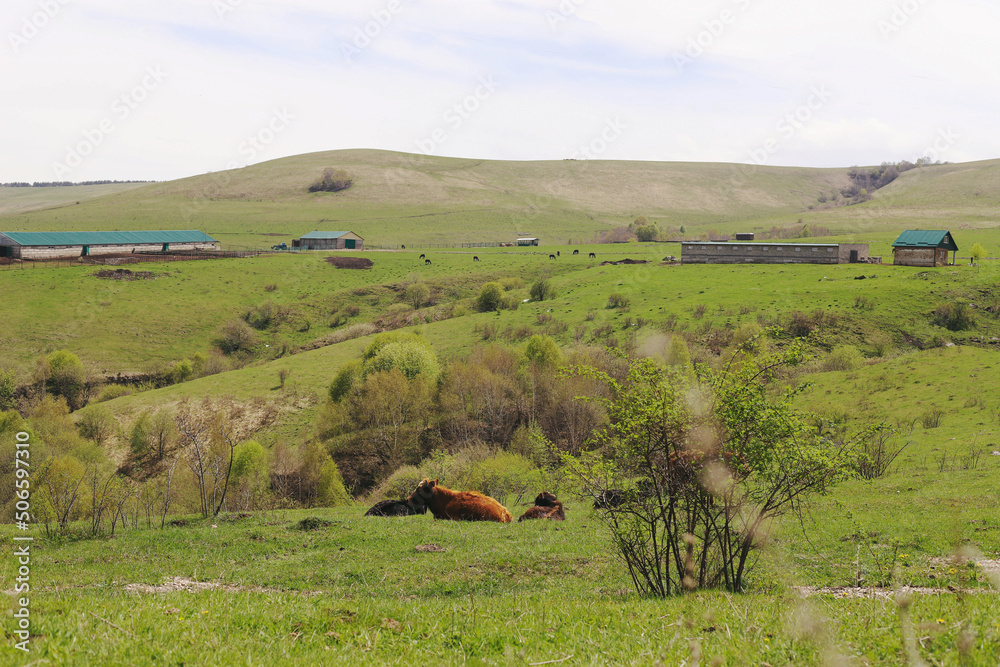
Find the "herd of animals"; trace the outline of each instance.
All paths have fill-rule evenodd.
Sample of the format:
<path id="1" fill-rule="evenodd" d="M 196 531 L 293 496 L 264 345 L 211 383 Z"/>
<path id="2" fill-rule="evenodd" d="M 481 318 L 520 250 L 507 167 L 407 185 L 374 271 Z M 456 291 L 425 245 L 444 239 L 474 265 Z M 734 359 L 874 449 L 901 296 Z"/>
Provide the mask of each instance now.
<path id="1" fill-rule="evenodd" d="M 380 501 L 364 514 L 370 517 L 397 517 L 424 514 L 430 510 L 435 519 L 467 521 L 493 521 L 510 524 L 513 520 L 511 513 L 496 499 L 476 491 L 456 491 L 440 485 L 437 480 L 423 479 L 407 499 Z M 544 519 L 560 521 L 565 520 L 564 504 L 553 494 L 544 490 L 535 497 L 534 504 L 518 520 Z M 598 496 L 594 504 L 595 508 L 609 508 L 622 504 L 626 498 L 625 492 L 619 489 L 609 489 Z"/>
<path id="2" fill-rule="evenodd" d="M 431 259 L 427 258 L 425 254 L 421 254 L 418 259 L 423 260 L 425 265 L 431 265 L 432 263 Z M 555 260 L 560 255 L 560 251 L 557 251 L 554 255 L 549 253 L 548 258 L 551 260 Z M 592 252 L 589 254 L 589 258 L 593 259 L 596 258 L 596 253 Z M 480 258 L 477 256 L 473 256 L 473 262 L 479 262 Z M 579 254 L 579 250 L 574 250 L 572 254 L 577 255 Z M 405 245 L 401 247 L 405 250 Z"/>

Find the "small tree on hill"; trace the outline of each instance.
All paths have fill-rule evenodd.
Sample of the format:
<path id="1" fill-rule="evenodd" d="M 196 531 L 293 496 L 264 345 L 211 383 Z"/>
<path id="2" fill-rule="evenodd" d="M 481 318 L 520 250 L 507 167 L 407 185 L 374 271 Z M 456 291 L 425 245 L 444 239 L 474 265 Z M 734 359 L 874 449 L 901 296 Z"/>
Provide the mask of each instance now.
<path id="1" fill-rule="evenodd" d="M 350 188 L 353 184 L 353 179 L 345 170 L 336 170 L 332 168 L 326 168 L 323 172 L 322 176 L 309 187 L 309 192 L 338 192 Z"/>
<path id="2" fill-rule="evenodd" d="M 970 252 L 971 260 L 975 265 L 979 265 L 982 260 L 986 255 L 985 249 L 982 245 L 977 242 L 971 247 Z"/>
<path id="3" fill-rule="evenodd" d="M 498 310 L 503 303 L 504 290 L 502 286 L 499 282 L 490 282 L 483 285 L 476 302 L 477 309 L 481 312 L 492 312 Z"/>

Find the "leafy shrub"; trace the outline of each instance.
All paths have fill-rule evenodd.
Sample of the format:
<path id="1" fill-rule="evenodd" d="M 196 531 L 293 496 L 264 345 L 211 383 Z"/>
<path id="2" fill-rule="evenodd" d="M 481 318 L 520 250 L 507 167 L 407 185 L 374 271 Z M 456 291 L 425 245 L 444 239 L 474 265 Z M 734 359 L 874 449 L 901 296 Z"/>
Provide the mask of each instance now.
<path id="1" fill-rule="evenodd" d="M 436 380 L 441 371 L 435 354 L 429 347 L 412 342 L 401 341 L 391 343 L 381 348 L 376 355 L 364 364 L 364 375 L 397 369 L 408 379 L 413 379 L 421 375 L 428 383 Z"/>
<path id="2" fill-rule="evenodd" d="M 855 347 L 851 345 L 842 345 L 834 348 L 824 362 L 823 366 L 824 370 L 831 371 L 841 371 L 852 370 L 860 366 L 864 358 L 861 352 Z"/>
<path id="3" fill-rule="evenodd" d="M 353 184 L 353 179 L 346 171 L 332 168 L 325 168 L 322 175 L 309 188 L 309 192 L 338 192 L 350 188 Z"/>
<path id="4" fill-rule="evenodd" d="M 558 365 L 561 359 L 561 354 L 555 341 L 549 336 L 536 334 L 531 337 L 527 344 L 525 354 L 527 359 L 535 363 L 540 366 L 553 367 Z"/>
<path id="5" fill-rule="evenodd" d="M 944 327 L 951 331 L 963 331 L 975 327 L 975 319 L 974 314 L 967 304 L 963 303 L 956 304 L 943 304 L 937 307 L 932 316 L 932 322 L 936 325 Z"/>
<path id="6" fill-rule="evenodd" d="M 629 299 L 624 295 L 620 293 L 613 293 L 608 296 L 607 308 L 612 309 L 620 309 L 627 308 L 630 303 Z"/>
<path id="7" fill-rule="evenodd" d="M 279 326 L 283 323 L 288 320 L 291 315 L 292 309 L 286 306 L 280 306 L 272 301 L 266 301 L 256 306 L 245 313 L 243 319 L 256 330 L 264 330 Z"/>
<path id="8" fill-rule="evenodd" d="M 98 395 L 96 402 L 103 402 L 115 399 L 123 396 L 127 396 L 135 393 L 135 389 L 119 384 L 108 384 L 103 387 Z"/>
<path id="9" fill-rule="evenodd" d="M 514 276 L 506 277 L 500 279 L 500 284 L 505 291 L 519 289 L 523 287 L 523 281 L 520 277 Z"/>
<path id="10" fill-rule="evenodd" d="M 944 413 L 940 408 L 933 406 L 923 413 L 920 418 L 921 423 L 925 429 L 936 428 L 940 426 L 941 420 Z"/>
<path id="11" fill-rule="evenodd" d="M 552 300 L 556 295 L 555 290 L 548 279 L 542 279 L 535 282 L 531 287 L 529 293 L 530 298 L 534 301 L 543 301 L 547 299 Z"/>
<path id="12" fill-rule="evenodd" d="M 814 320 L 807 314 L 797 311 L 795 311 L 790 314 L 788 323 L 785 327 L 786 331 L 791 335 L 797 338 L 805 337 L 809 335 L 816 327 Z"/>
<path id="13" fill-rule="evenodd" d="M 430 290 L 428 286 L 421 282 L 417 282 L 408 286 L 404 293 L 404 300 L 411 305 L 415 309 L 419 309 L 428 302 L 430 295 Z"/>
<path id="14" fill-rule="evenodd" d="M 234 354 L 242 352 L 252 352 L 260 343 L 259 337 L 251 326 L 243 319 L 236 318 L 223 325 L 220 338 L 218 341 L 219 347 L 225 354 Z"/>
<path id="15" fill-rule="evenodd" d="M 502 305 L 504 294 L 504 290 L 501 284 L 497 282 L 490 282 L 484 284 L 476 301 L 476 307 L 479 312 L 492 312 L 498 310 Z"/>

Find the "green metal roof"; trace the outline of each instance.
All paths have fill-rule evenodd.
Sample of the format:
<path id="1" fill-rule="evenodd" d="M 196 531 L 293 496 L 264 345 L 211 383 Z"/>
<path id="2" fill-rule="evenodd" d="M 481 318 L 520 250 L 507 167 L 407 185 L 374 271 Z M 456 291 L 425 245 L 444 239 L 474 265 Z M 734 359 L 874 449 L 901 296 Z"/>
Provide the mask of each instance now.
<path id="1" fill-rule="evenodd" d="M 892 245 L 894 247 L 940 248 L 957 252 L 958 248 L 948 230 L 905 230 Z"/>
<path id="2" fill-rule="evenodd" d="M 334 231 L 330 232 L 324 231 L 313 231 L 302 236 L 301 238 L 308 239 L 336 239 L 349 234 L 354 233 L 349 231 Z"/>
<path id="3" fill-rule="evenodd" d="M 136 244 L 185 243 L 201 242 L 212 243 L 217 241 L 199 230 L 160 230 L 158 231 L 102 231 L 80 232 L 3 232 L 2 234 L 21 246 L 56 246 Z"/>

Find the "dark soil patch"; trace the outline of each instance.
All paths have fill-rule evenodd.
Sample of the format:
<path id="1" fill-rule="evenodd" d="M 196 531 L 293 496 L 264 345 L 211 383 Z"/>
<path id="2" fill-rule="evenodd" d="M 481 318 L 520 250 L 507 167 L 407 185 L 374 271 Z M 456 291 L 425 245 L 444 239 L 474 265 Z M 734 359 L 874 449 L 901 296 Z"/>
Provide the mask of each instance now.
<path id="1" fill-rule="evenodd" d="M 622 260 L 616 261 L 606 261 L 601 263 L 600 266 L 613 265 L 626 265 L 643 264 L 648 263 L 649 260 L 636 260 L 627 258 Z"/>
<path id="2" fill-rule="evenodd" d="M 351 257 L 332 256 L 325 259 L 328 263 L 339 269 L 370 269 L 374 265 L 373 261 L 365 258 Z"/>
<path id="3" fill-rule="evenodd" d="M 93 274 L 94 276 L 99 278 L 123 281 L 150 280 L 155 279 L 156 275 L 152 272 L 148 271 L 133 271 L 126 269 L 104 269 Z"/>
<path id="4" fill-rule="evenodd" d="M 317 517 L 307 517 L 296 524 L 296 528 L 305 531 L 311 531 L 331 526 L 335 524 L 335 522 Z"/>

